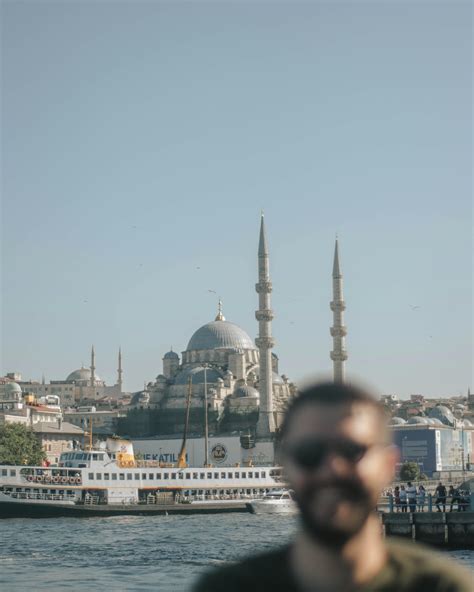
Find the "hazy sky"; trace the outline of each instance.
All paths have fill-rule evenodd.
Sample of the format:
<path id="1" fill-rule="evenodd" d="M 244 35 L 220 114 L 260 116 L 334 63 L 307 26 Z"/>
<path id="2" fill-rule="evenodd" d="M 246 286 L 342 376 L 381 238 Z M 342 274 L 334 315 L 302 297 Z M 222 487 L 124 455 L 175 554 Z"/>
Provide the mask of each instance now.
<path id="1" fill-rule="evenodd" d="M 20 371 L 25 379 L 60 379 L 89 359 L 90 344 L 95 343 L 97 372 L 109 385 L 115 381 L 117 347 L 123 349 L 125 386 L 134 391 L 161 372 L 163 354 L 171 347 L 182 352 L 194 331 L 216 315 L 216 292 L 223 297 L 225 316 L 255 337 L 257 250 L 260 209 L 264 208 L 271 255 L 275 339 L 281 371 L 297 382 L 310 373 L 330 372 L 331 276 L 334 236 L 338 232 L 345 284 L 348 372 L 370 382 L 384 393 L 440 395 L 465 393 L 473 385 L 472 314 L 472 116 L 471 3 L 450 2 L 73 2 L 2 2 L 2 372 Z"/>

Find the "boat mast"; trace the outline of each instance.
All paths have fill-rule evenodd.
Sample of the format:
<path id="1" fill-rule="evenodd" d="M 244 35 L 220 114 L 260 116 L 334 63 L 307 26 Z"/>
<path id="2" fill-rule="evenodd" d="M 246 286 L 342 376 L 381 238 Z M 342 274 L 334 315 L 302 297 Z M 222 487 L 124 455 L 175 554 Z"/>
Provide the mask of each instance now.
<path id="1" fill-rule="evenodd" d="M 188 391 L 186 407 L 185 425 L 184 428 L 183 439 L 180 451 L 178 456 L 177 467 L 180 468 L 187 468 L 186 457 L 186 443 L 189 421 L 189 416 L 191 399 L 192 391 L 192 376 L 190 376 L 188 382 Z"/>
<path id="2" fill-rule="evenodd" d="M 205 415 L 205 453 L 204 466 L 207 467 L 209 466 L 208 441 L 208 409 L 207 376 L 207 364 L 204 367 L 204 393 Z"/>

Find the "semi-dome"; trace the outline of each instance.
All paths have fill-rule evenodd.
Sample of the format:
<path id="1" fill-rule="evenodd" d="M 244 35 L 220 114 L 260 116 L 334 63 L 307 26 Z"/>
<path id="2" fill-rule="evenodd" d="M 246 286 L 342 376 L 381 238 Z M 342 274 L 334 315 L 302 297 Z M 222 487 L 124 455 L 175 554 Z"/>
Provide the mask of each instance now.
<path id="1" fill-rule="evenodd" d="M 232 397 L 241 398 L 259 398 L 259 394 L 258 391 L 254 388 L 250 386 L 246 385 L 242 385 L 237 388 L 234 392 Z"/>
<path id="2" fill-rule="evenodd" d="M 5 393 L 12 394 L 17 393 L 21 394 L 22 390 L 20 386 L 15 382 L 9 382 L 5 384 L 4 391 Z"/>
<path id="3" fill-rule="evenodd" d="M 445 425 L 454 426 L 455 422 L 454 416 L 449 408 L 443 405 L 438 405 L 430 410 L 429 415 L 430 417 L 438 419 Z"/>
<path id="4" fill-rule="evenodd" d="M 90 368 L 81 367 L 81 368 L 70 373 L 67 378 L 66 382 L 91 382 L 91 372 Z M 95 373 L 95 381 L 100 382 L 101 380 L 99 376 Z"/>
<path id="5" fill-rule="evenodd" d="M 417 416 L 413 416 L 408 419 L 407 424 L 422 424 L 427 425 L 428 423 L 428 419 L 425 417 Z"/>
<path id="6" fill-rule="evenodd" d="M 404 419 L 400 417 L 394 417 L 390 419 L 389 425 L 402 425 L 406 423 L 405 419 Z"/>
<path id="7" fill-rule="evenodd" d="M 181 371 L 176 377 L 174 383 L 178 385 L 187 385 L 189 381 L 189 378 L 192 378 L 192 384 L 203 384 L 206 378 L 207 383 L 217 383 L 221 376 L 219 372 L 213 368 L 207 368 L 206 374 L 204 367 L 199 366 L 192 368 L 188 367 Z"/>
<path id="8" fill-rule="evenodd" d="M 187 347 L 187 351 L 196 350 L 232 349 L 241 350 L 255 350 L 256 347 L 253 341 L 245 331 L 237 325 L 228 321 L 222 320 L 217 320 L 206 324 L 200 328 L 194 333 L 189 342 Z"/>

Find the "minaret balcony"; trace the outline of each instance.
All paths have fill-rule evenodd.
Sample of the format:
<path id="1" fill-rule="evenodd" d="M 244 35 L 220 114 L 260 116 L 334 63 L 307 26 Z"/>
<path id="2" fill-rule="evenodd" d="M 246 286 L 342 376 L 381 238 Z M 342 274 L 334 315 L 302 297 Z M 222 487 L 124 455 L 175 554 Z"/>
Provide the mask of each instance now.
<path id="1" fill-rule="evenodd" d="M 262 310 L 257 310 L 255 313 L 256 320 L 261 321 L 268 321 L 266 322 L 272 321 L 274 317 L 274 312 L 270 309 L 264 309 Z"/>
<path id="2" fill-rule="evenodd" d="M 331 351 L 330 354 L 331 360 L 334 361 L 342 362 L 347 360 L 348 358 L 347 351 L 345 350 L 342 350 L 338 351 Z"/>
<path id="3" fill-rule="evenodd" d="M 261 293 L 271 293 L 272 291 L 272 283 L 269 281 L 259 281 L 255 286 L 256 292 L 260 294 Z"/>
<path id="4" fill-rule="evenodd" d="M 271 349 L 274 347 L 275 343 L 274 339 L 271 337 L 259 337 L 255 339 L 256 346 L 259 348 L 266 349 Z"/>
<path id="5" fill-rule="evenodd" d="M 341 326 L 337 327 L 332 327 L 330 328 L 330 332 L 331 336 L 336 337 L 345 337 L 347 334 L 347 328 L 344 326 Z"/>
<path id="6" fill-rule="evenodd" d="M 344 301 L 340 300 L 342 301 L 331 301 L 330 304 L 330 309 L 334 312 L 341 312 L 345 310 L 346 309 L 346 305 Z"/>

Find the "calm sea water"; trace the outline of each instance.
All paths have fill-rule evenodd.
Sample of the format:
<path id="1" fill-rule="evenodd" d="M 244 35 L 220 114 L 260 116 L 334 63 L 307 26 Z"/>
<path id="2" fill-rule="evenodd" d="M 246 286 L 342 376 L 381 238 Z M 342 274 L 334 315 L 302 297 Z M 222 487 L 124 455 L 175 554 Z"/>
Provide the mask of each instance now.
<path id="1" fill-rule="evenodd" d="M 88 591 L 92 590 L 181 592 L 188 591 L 198 575 L 211 566 L 221 564 L 255 552 L 283 544 L 290 538 L 297 526 L 295 518 L 283 516 L 258 516 L 247 514 L 225 514 L 204 516 L 183 516 L 123 517 L 77 519 L 69 518 L 47 519 L 13 519 L 0 521 L 1 542 L 0 547 L 0 590 L 25 591 L 29 589 L 55 591 Z M 474 551 L 458 551 L 448 553 L 462 564 L 474 570 Z"/>

